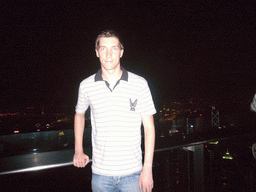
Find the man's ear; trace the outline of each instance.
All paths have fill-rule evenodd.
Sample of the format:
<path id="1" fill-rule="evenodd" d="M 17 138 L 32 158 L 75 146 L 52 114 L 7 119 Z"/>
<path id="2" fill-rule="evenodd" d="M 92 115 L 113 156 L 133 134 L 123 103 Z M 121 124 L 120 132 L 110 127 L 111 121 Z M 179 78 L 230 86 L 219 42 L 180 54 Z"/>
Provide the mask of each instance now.
<path id="1" fill-rule="evenodd" d="M 98 58 L 99 56 L 99 54 L 97 49 L 95 49 L 96 55 Z"/>
<path id="2" fill-rule="evenodd" d="M 124 49 L 122 49 L 120 55 L 120 59 L 123 55 L 124 51 Z"/>

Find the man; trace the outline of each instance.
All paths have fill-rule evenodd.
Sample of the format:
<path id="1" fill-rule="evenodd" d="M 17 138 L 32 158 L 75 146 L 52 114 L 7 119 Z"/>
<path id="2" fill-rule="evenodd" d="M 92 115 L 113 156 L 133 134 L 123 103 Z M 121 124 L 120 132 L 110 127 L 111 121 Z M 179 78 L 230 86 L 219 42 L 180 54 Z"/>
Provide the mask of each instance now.
<path id="1" fill-rule="evenodd" d="M 152 191 L 153 183 L 152 169 L 155 137 L 155 130 L 153 116 L 156 112 L 148 85 L 145 79 L 128 71 L 121 67 L 120 60 L 124 52 L 124 47 L 120 40 L 119 36 L 113 31 L 104 31 L 96 38 L 95 48 L 96 54 L 100 61 L 101 65 L 101 69 L 95 74 L 82 81 L 79 88 L 78 100 L 76 110 L 74 127 L 75 133 L 75 152 L 73 160 L 75 167 L 84 167 L 89 162 L 89 158 L 83 151 L 84 114 L 89 106 L 91 110 L 92 138 L 92 145 L 93 149 L 92 156 L 92 191 L 118 191 L 131 192 L 142 191 L 147 192 Z M 142 167 L 141 137 L 141 121 L 143 124 L 144 130 L 145 146 L 144 163 Z"/>

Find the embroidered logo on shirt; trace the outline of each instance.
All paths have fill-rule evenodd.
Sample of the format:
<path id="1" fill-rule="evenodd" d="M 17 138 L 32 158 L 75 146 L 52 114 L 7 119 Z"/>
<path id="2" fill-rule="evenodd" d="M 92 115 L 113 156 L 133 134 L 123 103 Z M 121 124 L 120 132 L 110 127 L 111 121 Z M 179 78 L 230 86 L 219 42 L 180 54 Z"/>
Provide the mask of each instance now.
<path id="1" fill-rule="evenodd" d="M 130 108 L 131 106 L 130 110 L 133 111 L 135 111 L 135 108 L 137 104 L 137 98 L 133 103 L 131 99 L 130 98 Z"/>

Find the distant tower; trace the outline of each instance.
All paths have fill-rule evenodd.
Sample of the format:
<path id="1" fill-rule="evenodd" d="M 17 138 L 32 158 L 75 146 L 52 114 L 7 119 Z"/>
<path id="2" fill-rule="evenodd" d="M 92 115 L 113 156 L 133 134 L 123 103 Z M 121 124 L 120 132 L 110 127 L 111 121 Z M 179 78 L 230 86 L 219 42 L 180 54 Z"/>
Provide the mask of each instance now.
<path id="1" fill-rule="evenodd" d="M 211 115 L 211 121 L 212 123 L 210 124 L 214 127 L 218 127 L 219 125 L 219 111 L 215 109 L 215 106 L 212 106 Z"/>

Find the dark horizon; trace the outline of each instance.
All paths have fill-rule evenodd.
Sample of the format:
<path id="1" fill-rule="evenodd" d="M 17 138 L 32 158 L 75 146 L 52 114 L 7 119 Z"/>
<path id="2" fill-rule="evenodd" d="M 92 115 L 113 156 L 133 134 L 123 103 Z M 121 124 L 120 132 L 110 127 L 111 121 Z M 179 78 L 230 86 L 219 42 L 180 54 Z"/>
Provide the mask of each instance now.
<path id="1" fill-rule="evenodd" d="M 255 30 L 253 26 L 255 21 L 253 4 L 249 2 L 243 3 L 239 2 L 225 3 L 204 3 L 199 4 L 182 2 L 176 3 L 161 1 L 139 2 L 125 1 L 121 4 L 79 3 L 43 2 L 39 3 L 3 3 L 2 15 L 3 29 L 3 39 L 1 55 L 2 66 L 1 79 L 1 90 L 2 94 L 0 100 L 2 109 L 14 106 L 21 106 L 55 104 L 64 104 L 75 105 L 79 83 L 87 77 L 97 72 L 100 66 L 94 50 L 94 41 L 99 32 L 106 29 L 112 29 L 118 31 L 123 37 L 125 49 L 124 56 L 121 60 L 121 65 L 126 69 L 142 76 L 147 79 L 155 101 L 160 100 L 177 100 L 202 99 L 210 103 L 215 104 L 222 110 L 239 117 L 241 112 L 243 116 L 252 115 L 249 105 L 256 91 L 255 86 Z"/>

